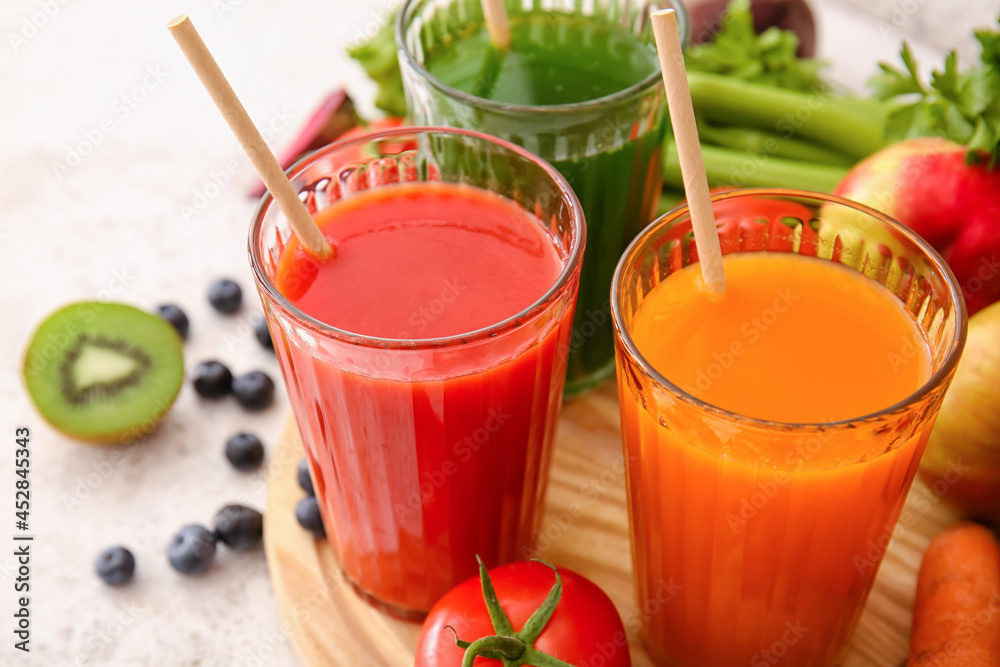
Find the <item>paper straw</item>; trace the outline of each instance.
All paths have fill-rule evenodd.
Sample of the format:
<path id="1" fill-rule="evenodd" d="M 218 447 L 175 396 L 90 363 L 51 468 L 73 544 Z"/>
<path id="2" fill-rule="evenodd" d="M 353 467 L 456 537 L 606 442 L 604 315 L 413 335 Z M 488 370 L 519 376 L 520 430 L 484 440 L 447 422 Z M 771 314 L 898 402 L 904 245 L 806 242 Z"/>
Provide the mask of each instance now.
<path id="1" fill-rule="evenodd" d="M 336 249 L 328 243 L 276 159 L 192 23 L 185 14 L 169 22 L 167 27 L 244 150 L 261 179 L 274 198 L 303 247 L 313 256 L 320 259 L 328 259 L 336 256 Z"/>
<path id="2" fill-rule="evenodd" d="M 720 244 L 698 134 L 693 107 L 674 10 L 667 9 L 653 13 L 651 17 L 680 165 L 704 282 L 709 294 L 723 296 L 727 289 Z"/>

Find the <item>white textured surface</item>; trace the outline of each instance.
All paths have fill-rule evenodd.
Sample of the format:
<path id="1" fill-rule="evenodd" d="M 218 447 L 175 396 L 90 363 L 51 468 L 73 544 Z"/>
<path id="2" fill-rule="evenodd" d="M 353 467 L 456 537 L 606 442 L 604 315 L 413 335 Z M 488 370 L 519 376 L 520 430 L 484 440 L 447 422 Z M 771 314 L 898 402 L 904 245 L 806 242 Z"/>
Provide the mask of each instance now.
<path id="1" fill-rule="evenodd" d="M 232 554 L 222 547 L 216 565 L 204 578 L 186 579 L 169 569 L 164 550 L 171 535 L 186 522 L 208 523 L 221 505 L 238 500 L 262 509 L 264 478 L 233 471 L 222 456 L 223 441 L 236 429 L 256 430 L 271 447 L 288 412 L 281 390 L 275 406 L 262 414 L 245 414 L 233 402 L 205 403 L 186 385 L 169 419 L 151 439 L 127 451 L 77 445 L 46 427 L 28 403 L 16 374 L 24 347 L 35 325 L 49 312 L 70 300 L 108 296 L 148 308 L 163 302 L 178 302 L 190 316 L 193 330 L 185 348 L 187 368 L 206 358 L 219 358 L 239 373 L 260 367 L 278 378 L 274 357 L 260 349 L 245 323 L 259 308 L 245 256 L 246 229 L 254 204 L 244 196 L 253 180 L 248 164 L 163 26 L 175 13 L 189 12 L 257 123 L 278 128 L 271 144 L 282 144 L 327 89 L 346 84 L 366 111 L 372 90 L 340 49 L 384 16 L 385 0 L 304 0 L 292 3 L 263 0 L 160 0 L 5 0 L 0 6 L 0 80 L 3 86 L 0 108 L 0 263 L 2 267 L 0 347 L 0 625 L 0 665 L 293 665 L 294 659 L 280 627 L 262 554 Z M 13 432 L 19 424 L 32 427 L 32 624 L 32 652 L 27 656 L 12 648 L 13 572 Z M 822 55 L 836 59 L 835 78 L 857 88 L 872 71 L 875 58 L 895 58 L 899 36 L 883 37 L 872 19 L 861 19 L 828 0 L 818 3 Z M 93 575 L 93 561 L 100 548 L 119 542 L 131 547 L 139 560 L 135 584 L 120 590 L 108 589 Z M 228 319 L 211 312 L 204 295 L 211 278 L 226 275 L 242 282 L 247 304 L 239 315 Z M 199 213 L 185 220 L 181 210 L 232 162 L 240 171 Z M 92 152 L 61 178 L 53 168 L 88 134 L 101 140 Z M 132 109 L 122 101 L 151 71 L 161 72 L 162 81 L 146 80 L 152 90 L 135 93 Z M 15 50 L 10 38 L 33 21 L 45 24 Z"/>
<path id="2" fill-rule="evenodd" d="M 897 39 L 903 35 L 913 35 L 943 50 L 958 49 L 961 63 L 970 64 L 978 62 L 979 54 L 978 43 L 969 38 L 972 28 L 996 28 L 1000 5 L 994 0 L 842 0 L 877 18 L 878 32 Z"/>

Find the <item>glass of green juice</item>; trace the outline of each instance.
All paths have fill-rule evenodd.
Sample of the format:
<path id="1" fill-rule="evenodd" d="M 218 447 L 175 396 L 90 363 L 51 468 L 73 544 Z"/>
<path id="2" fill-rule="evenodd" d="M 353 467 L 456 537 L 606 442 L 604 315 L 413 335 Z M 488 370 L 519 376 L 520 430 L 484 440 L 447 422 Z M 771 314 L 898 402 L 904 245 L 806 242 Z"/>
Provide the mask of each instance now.
<path id="1" fill-rule="evenodd" d="M 680 1 L 588 0 L 504 0 L 510 23 L 512 45 L 503 53 L 489 42 L 480 0 L 408 0 L 401 10 L 397 26 L 400 66 L 410 114 L 415 123 L 475 129 L 520 145 L 552 164 L 567 179 L 581 202 L 589 231 L 572 336 L 569 343 L 566 395 L 581 392 L 612 376 L 615 362 L 609 286 L 619 258 L 634 237 L 654 218 L 662 183 L 661 153 L 669 122 L 649 15 L 660 9 L 674 8 L 684 44 L 690 31 L 686 12 Z"/>

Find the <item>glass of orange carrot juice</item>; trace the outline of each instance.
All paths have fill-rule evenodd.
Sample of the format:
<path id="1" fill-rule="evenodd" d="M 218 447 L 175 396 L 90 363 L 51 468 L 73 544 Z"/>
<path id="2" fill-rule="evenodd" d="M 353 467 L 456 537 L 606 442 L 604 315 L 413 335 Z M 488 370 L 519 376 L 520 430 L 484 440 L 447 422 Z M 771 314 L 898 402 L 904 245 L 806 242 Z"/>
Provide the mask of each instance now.
<path id="1" fill-rule="evenodd" d="M 788 666 L 813 667 L 836 665 L 843 658 L 906 497 L 929 432 L 964 345 L 967 320 L 960 290 L 943 260 L 924 240 L 879 212 L 834 196 L 796 190 L 733 190 L 713 196 L 728 286 L 723 298 L 710 298 L 703 286 L 688 208 L 682 205 L 652 224 L 630 246 L 616 269 L 612 297 L 634 570 L 644 643 L 657 665 L 673 667 Z"/>

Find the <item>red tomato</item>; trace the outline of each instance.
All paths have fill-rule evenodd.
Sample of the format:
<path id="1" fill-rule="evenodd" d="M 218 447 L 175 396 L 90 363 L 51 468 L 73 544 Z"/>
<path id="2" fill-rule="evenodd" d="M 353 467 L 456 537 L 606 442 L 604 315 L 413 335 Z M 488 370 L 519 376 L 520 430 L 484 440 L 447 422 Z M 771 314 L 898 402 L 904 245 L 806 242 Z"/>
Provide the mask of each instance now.
<path id="1" fill-rule="evenodd" d="M 812 221 L 817 216 L 809 207 L 791 200 L 766 197 L 741 196 L 712 202 L 723 254 L 739 251 L 792 251 L 798 238 L 800 255 L 816 255 L 817 231 Z M 686 242 L 687 262 L 697 261 L 696 246 Z M 728 191 L 730 188 L 714 188 L 712 194 Z"/>
<path id="2" fill-rule="evenodd" d="M 532 645 L 534 649 L 576 667 L 631 667 L 629 648 L 621 618 L 609 597 L 593 582 L 567 569 L 558 568 L 562 583 L 562 595 L 551 616 Z M 456 645 L 456 636 L 469 643 L 498 634 L 490 617 L 480 579 L 472 578 L 452 589 L 434 606 L 424 624 L 417 646 L 415 667 L 461 667 L 465 651 Z M 489 574 L 501 608 L 509 619 L 511 628 L 520 632 L 533 613 L 542 606 L 556 582 L 555 571 L 545 564 L 537 562 L 519 562 L 492 569 Z M 479 657 L 473 662 L 476 667 L 502 667 L 501 660 Z"/>
<path id="3" fill-rule="evenodd" d="M 368 135 L 405 126 L 405 120 L 397 117 L 390 117 L 369 122 L 365 125 L 356 126 L 338 137 L 335 143 L 340 143 L 364 137 Z M 378 152 L 382 155 L 395 155 L 407 150 L 416 150 L 416 141 L 400 141 L 396 142 L 382 141 L 378 147 Z M 348 153 L 343 154 L 342 160 L 346 162 L 359 161 L 366 158 L 379 157 L 374 154 L 362 154 L 359 150 L 356 154 Z"/>
<path id="4" fill-rule="evenodd" d="M 806 222 L 814 217 L 814 213 L 805 205 L 785 199 L 776 199 L 763 196 L 752 197 L 748 196 L 742 196 L 717 201 L 713 203 L 713 209 L 718 224 L 730 222 L 779 222 L 784 218 L 793 218 Z M 713 190 L 713 194 L 721 191 Z"/>
<path id="5" fill-rule="evenodd" d="M 390 117 L 386 118 L 370 121 L 363 125 L 356 126 L 340 135 L 336 141 L 345 141 L 361 137 L 368 134 L 390 129 L 398 128 L 405 125 L 405 119 L 398 117 Z"/>
<path id="6" fill-rule="evenodd" d="M 324 131 L 318 131 L 315 125 L 307 126 L 306 130 L 296 138 L 288 148 L 283 151 L 279 159 L 282 168 L 286 170 L 305 156 L 331 143 L 338 143 L 362 137 L 372 133 L 401 127 L 405 125 L 405 120 L 396 116 L 369 122 L 365 125 L 358 125 L 338 135 L 332 142 Z M 404 151 L 416 149 L 416 141 L 399 141 L 395 142 L 383 141 L 378 146 L 378 150 L 366 155 L 360 148 L 340 151 L 335 159 L 331 161 L 331 166 L 341 166 L 385 155 L 396 155 Z M 255 198 L 263 195 L 265 191 L 263 183 L 259 181 L 250 194 Z"/>

